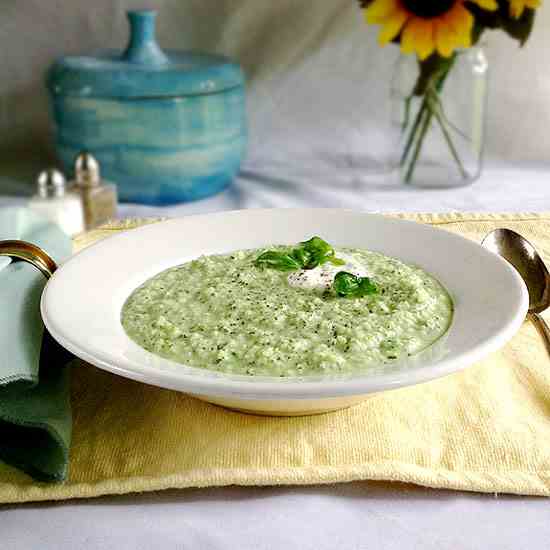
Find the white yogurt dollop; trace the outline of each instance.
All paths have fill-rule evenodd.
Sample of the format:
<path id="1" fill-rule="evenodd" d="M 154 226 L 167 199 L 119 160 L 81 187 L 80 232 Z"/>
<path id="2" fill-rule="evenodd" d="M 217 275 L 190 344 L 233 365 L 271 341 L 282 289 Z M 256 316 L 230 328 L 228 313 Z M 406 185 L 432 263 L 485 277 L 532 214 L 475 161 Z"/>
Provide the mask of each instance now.
<path id="1" fill-rule="evenodd" d="M 313 269 L 296 271 L 289 274 L 288 278 L 288 282 L 290 286 L 308 289 L 315 289 L 324 290 L 330 288 L 336 274 L 340 271 L 345 271 L 353 274 L 359 277 L 366 277 L 370 275 L 366 267 L 351 254 L 339 252 L 336 252 L 336 257 L 345 261 L 346 265 L 334 265 L 328 262 Z"/>

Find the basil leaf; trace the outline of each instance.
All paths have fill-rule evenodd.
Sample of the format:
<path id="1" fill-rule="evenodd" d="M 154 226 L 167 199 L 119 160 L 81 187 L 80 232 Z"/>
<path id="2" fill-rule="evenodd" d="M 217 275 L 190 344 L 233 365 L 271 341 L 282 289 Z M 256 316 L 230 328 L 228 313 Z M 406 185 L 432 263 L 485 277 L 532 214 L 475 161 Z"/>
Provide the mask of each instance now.
<path id="1" fill-rule="evenodd" d="M 325 241 L 319 237 L 315 236 L 307 241 L 302 242 L 296 247 L 288 251 L 283 252 L 275 251 L 267 251 L 260 255 L 255 261 L 255 266 L 263 266 L 285 271 L 292 271 L 302 269 L 312 269 L 327 262 L 337 265 L 345 265 L 344 261 L 336 257 L 334 249 Z"/>
<path id="2" fill-rule="evenodd" d="M 325 241 L 317 236 L 315 236 L 307 241 L 301 242 L 299 247 L 309 256 L 307 261 L 303 263 L 304 269 L 312 269 L 329 261 L 333 263 L 336 261 L 335 265 L 342 265 L 346 262 L 336 258 L 334 249 Z"/>
<path id="3" fill-rule="evenodd" d="M 368 295 L 375 294 L 378 292 L 378 288 L 375 283 L 371 281 L 368 277 L 361 277 L 359 282 L 359 286 L 358 295 L 362 297 Z"/>
<path id="4" fill-rule="evenodd" d="M 312 259 L 311 253 L 303 247 L 298 247 L 292 250 L 292 257 L 299 263 L 300 269 L 305 267 L 311 263 Z"/>
<path id="5" fill-rule="evenodd" d="M 329 251 L 333 251 L 332 247 L 325 241 L 318 236 L 314 236 L 308 240 L 298 243 L 303 247 L 310 250 Z"/>
<path id="6" fill-rule="evenodd" d="M 359 277 L 351 273 L 343 271 L 339 271 L 336 275 L 333 281 L 333 289 L 338 295 L 343 297 L 347 296 L 352 297 L 362 297 L 368 295 L 377 293 L 378 289 L 375 283 L 371 281 L 368 277 Z"/>
<path id="7" fill-rule="evenodd" d="M 259 256 L 255 261 L 255 265 L 272 268 L 281 271 L 293 271 L 301 269 L 301 265 L 294 257 L 287 253 L 274 251 L 266 251 Z"/>
<path id="8" fill-rule="evenodd" d="M 351 273 L 343 271 L 339 271 L 336 275 L 333 281 L 333 288 L 338 295 L 342 296 L 346 296 L 353 295 L 358 292 L 359 288 L 359 282 L 358 277 Z"/>
<path id="9" fill-rule="evenodd" d="M 346 263 L 345 261 L 341 259 L 334 256 L 327 259 L 332 264 L 338 266 L 345 265 Z"/>

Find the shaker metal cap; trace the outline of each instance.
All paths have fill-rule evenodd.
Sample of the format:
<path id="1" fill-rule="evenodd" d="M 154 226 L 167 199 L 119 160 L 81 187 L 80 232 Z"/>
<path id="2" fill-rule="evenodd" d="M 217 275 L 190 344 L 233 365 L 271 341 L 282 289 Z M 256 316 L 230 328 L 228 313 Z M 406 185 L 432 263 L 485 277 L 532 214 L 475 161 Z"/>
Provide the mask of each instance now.
<path id="1" fill-rule="evenodd" d="M 62 172 L 54 168 L 50 168 L 41 172 L 38 176 L 37 181 L 38 195 L 43 198 L 57 197 L 64 196 L 66 189 L 66 179 Z"/>
<path id="2" fill-rule="evenodd" d="M 75 179 L 78 186 L 83 187 L 92 187 L 100 185 L 101 180 L 100 167 L 98 162 L 93 155 L 83 150 L 76 158 L 75 163 Z"/>

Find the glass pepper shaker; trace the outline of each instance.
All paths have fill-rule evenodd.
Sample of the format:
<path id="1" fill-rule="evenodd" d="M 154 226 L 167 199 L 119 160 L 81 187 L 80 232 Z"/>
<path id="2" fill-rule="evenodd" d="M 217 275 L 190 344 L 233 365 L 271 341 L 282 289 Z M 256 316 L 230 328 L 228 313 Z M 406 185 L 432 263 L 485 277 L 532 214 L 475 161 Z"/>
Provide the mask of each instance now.
<path id="1" fill-rule="evenodd" d="M 76 188 L 81 197 L 84 211 L 85 226 L 88 231 L 116 217 L 117 205 L 117 195 L 116 186 L 112 183 L 101 179 L 100 169 L 98 161 L 88 152 L 81 152 L 77 157 L 75 161 L 75 179 L 74 183 Z"/>
<path id="2" fill-rule="evenodd" d="M 51 168 L 40 173 L 37 179 L 37 192 L 30 200 L 28 205 L 30 209 L 36 212 L 59 226 L 68 236 L 73 236 L 84 231 L 85 228 L 83 206 L 79 195 L 70 189 L 63 174 L 59 170 Z"/>

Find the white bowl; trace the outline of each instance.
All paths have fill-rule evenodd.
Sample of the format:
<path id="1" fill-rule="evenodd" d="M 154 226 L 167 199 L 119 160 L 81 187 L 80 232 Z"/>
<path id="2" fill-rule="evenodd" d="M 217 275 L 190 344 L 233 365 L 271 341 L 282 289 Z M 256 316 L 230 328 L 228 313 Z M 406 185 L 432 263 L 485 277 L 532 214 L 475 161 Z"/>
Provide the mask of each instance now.
<path id="1" fill-rule="evenodd" d="M 49 331 L 61 344 L 77 356 L 98 367 L 138 381 L 187 393 L 210 402 L 250 412 L 283 415 L 310 414 L 343 408 L 364 399 L 370 394 L 428 381 L 462 369 L 481 359 L 505 344 L 519 328 L 527 312 L 528 297 L 525 285 L 515 270 L 504 260 L 465 238 L 426 225 L 369 214 L 336 209 L 256 209 L 187 217 L 149 225 L 113 236 L 86 249 L 62 265 L 47 284 L 41 302 L 42 316 Z M 286 379 L 223 374 L 186 366 L 154 355 L 140 347 L 127 336 L 120 323 L 121 308 L 132 291 L 155 274 L 204 254 L 224 253 L 239 249 L 267 246 L 276 243 L 296 243 L 317 234 L 335 246 L 366 248 L 418 265 L 439 279 L 452 295 L 455 308 L 453 322 L 446 336 L 435 346 L 408 362 L 370 368 L 363 373 L 337 377 Z"/>

